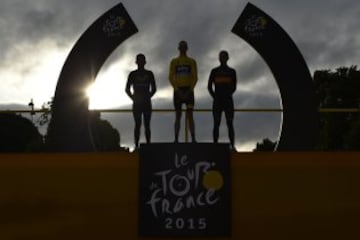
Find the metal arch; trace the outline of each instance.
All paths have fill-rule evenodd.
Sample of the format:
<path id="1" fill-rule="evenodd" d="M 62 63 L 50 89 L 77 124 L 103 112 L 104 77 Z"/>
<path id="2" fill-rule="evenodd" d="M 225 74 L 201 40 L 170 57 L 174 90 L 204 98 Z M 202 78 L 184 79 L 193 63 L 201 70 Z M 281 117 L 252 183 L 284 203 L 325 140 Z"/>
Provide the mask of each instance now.
<path id="1" fill-rule="evenodd" d="M 136 26 L 130 17 L 123 5 L 119 3 L 99 17 L 81 36 L 72 49 L 65 62 L 58 80 L 52 108 L 52 118 L 48 129 L 48 133 L 46 141 L 50 151 L 67 151 L 72 152 L 91 151 L 95 151 L 91 137 L 91 132 L 88 128 L 91 117 L 88 110 L 88 100 L 85 94 L 85 90 L 94 80 L 103 64 L 113 51 L 125 40 L 138 31 Z"/>
<path id="2" fill-rule="evenodd" d="M 274 76 L 280 91 L 283 107 L 282 126 L 276 150 L 281 151 L 302 151 L 313 150 L 317 140 L 318 128 L 318 114 L 315 97 L 313 82 L 311 75 L 304 59 L 298 48 L 286 32 L 268 15 L 249 2 L 233 27 L 232 32 L 240 37 L 250 44 L 263 58 L 271 70 Z"/>
<path id="3" fill-rule="evenodd" d="M 91 132 L 88 128 L 89 122 L 88 100 L 84 93 L 84 89 L 94 80 L 101 67 L 111 53 L 125 40 L 138 31 L 136 26 L 121 3 L 108 11 L 99 18 L 87 29 L 74 46 L 66 60 L 59 78 L 52 107 L 52 118 L 48 128 L 47 141 L 48 147 L 53 151 L 95 151 L 91 138 Z M 303 57 L 294 43 L 284 30 L 270 17 L 249 2 L 231 31 L 252 45 L 268 64 L 273 73 L 279 87 L 283 105 L 283 114 L 282 129 L 278 143 L 277 150 L 281 151 L 306 150 L 312 150 L 315 144 L 317 134 L 318 113 L 314 98 L 314 90 L 311 76 Z"/>

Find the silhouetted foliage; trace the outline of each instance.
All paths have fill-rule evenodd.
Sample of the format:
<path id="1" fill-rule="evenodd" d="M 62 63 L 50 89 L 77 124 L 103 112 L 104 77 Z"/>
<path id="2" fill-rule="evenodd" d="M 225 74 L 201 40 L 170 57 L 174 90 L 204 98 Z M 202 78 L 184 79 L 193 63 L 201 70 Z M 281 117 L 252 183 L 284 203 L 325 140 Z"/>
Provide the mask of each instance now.
<path id="1" fill-rule="evenodd" d="M 104 120 L 100 118 L 100 114 L 97 112 L 90 112 L 90 120 L 91 124 L 90 124 L 93 143 L 95 146 L 97 151 L 123 151 L 121 150 L 127 151 L 127 149 L 120 147 L 120 135 L 117 130 L 118 129 L 113 128 L 111 124 L 106 120 Z"/>
<path id="2" fill-rule="evenodd" d="M 41 110 L 43 111 L 40 116 L 37 120 L 37 123 L 41 126 L 45 125 L 49 123 L 51 118 L 51 111 L 53 103 L 53 97 L 51 100 L 47 102 L 42 104 Z"/>
<path id="3" fill-rule="evenodd" d="M 315 71 L 314 76 L 314 80 L 319 108 L 359 108 L 360 102 L 360 72 L 355 65 L 348 68 L 346 67 L 337 68 L 335 72 L 328 70 Z M 360 134 L 359 128 L 360 122 L 359 113 L 353 112 L 322 113 L 320 117 L 320 134 L 319 143 L 317 147 L 318 150 L 359 150 Z"/>
<path id="4" fill-rule="evenodd" d="M 353 122 L 350 127 L 350 129 L 344 136 L 344 149 L 347 150 L 360 150 L 360 119 L 357 119 L 359 120 Z"/>
<path id="5" fill-rule="evenodd" d="M 111 124 L 106 120 L 101 119 L 99 112 L 93 111 L 89 111 L 89 133 L 91 136 L 92 142 L 96 151 L 129 151 L 129 149 L 120 146 L 120 135 L 117 129 L 113 128 Z M 52 110 L 53 104 L 53 98 L 47 102 L 42 105 L 42 110 L 44 111 L 41 115 L 37 120 L 38 124 L 42 125 L 49 124 L 51 117 Z"/>
<path id="6" fill-rule="evenodd" d="M 318 107 L 324 109 L 328 108 L 337 109 L 360 109 L 360 70 L 357 69 L 357 66 L 352 66 L 350 67 L 342 67 L 338 68 L 334 71 L 328 70 L 319 70 L 314 72 L 314 82 Z M 320 132 L 319 141 L 316 147 L 316 150 L 327 150 L 331 151 L 350 150 L 360 150 L 360 116 L 359 111 L 355 112 L 348 112 L 324 112 L 320 114 Z M 272 151 L 276 145 L 276 141 L 275 143 L 266 138 L 262 143 L 257 143 L 254 151 Z"/>
<path id="7" fill-rule="evenodd" d="M 19 115 L 11 113 L 0 113 L 0 152 L 35 152 L 43 150 L 43 138 L 38 130 L 30 120 Z"/>
<path id="8" fill-rule="evenodd" d="M 263 139 L 261 143 L 257 143 L 256 146 L 256 148 L 252 151 L 256 152 L 265 151 L 274 151 L 274 150 L 276 146 L 277 142 L 272 142 L 270 139 L 266 138 L 264 139 Z"/>

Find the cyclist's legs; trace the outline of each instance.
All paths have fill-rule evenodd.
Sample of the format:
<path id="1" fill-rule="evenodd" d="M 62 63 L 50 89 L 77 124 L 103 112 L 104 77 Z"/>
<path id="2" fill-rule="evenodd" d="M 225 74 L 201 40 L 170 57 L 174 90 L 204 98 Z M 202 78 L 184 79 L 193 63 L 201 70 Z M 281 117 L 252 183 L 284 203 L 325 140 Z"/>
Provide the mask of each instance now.
<path id="1" fill-rule="evenodd" d="M 220 104 L 218 102 L 214 101 L 213 105 L 213 109 L 212 109 L 214 125 L 213 128 L 213 139 L 214 143 L 218 143 L 219 133 L 219 128 L 221 121 L 222 110 Z"/>
<path id="2" fill-rule="evenodd" d="M 134 132 L 134 139 L 135 147 L 137 148 L 139 145 L 140 131 L 141 123 L 141 119 L 142 113 L 141 109 L 135 106 L 134 105 L 133 111 L 133 115 L 135 123 Z"/>
<path id="3" fill-rule="evenodd" d="M 146 142 L 149 143 L 151 142 L 151 133 L 150 124 L 152 112 L 151 109 L 147 109 L 143 114 L 144 118 L 144 124 L 145 132 Z"/>
<path id="4" fill-rule="evenodd" d="M 230 99 L 229 100 L 226 104 L 225 109 L 225 113 L 226 121 L 228 129 L 228 134 L 229 138 L 232 148 L 234 148 L 234 139 L 235 137 L 233 124 L 234 114 L 234 108 L 233 101 L 234 100 Z"/>

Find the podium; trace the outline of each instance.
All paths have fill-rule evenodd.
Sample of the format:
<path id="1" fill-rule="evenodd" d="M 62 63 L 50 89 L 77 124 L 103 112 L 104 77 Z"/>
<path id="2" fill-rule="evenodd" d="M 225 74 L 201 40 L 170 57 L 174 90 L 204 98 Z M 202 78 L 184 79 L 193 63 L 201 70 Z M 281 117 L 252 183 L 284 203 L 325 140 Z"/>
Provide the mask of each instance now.
<path id="1" fill-rule="evenodd" d="M 92 239 L 145 239 L 139 235 L 139 153 L 118 152 L 114 153 L 15 154 L 0 154 L 0 239 Z M 285 152 L 263 153 L 236 153 L 230 152 L 231 194 L 231 234 L 227 237 L 217 237 L 216 239 L 352 239 L 358 235 L 358 221 L 360 213 L 360 194 L 358 185 L 360 181 L 360 152 Z M 164 237 L 150 237 L 150 239 L 171 239 Z M 177 239 L 186 239 L 189 237 L 177 237 Z"/>

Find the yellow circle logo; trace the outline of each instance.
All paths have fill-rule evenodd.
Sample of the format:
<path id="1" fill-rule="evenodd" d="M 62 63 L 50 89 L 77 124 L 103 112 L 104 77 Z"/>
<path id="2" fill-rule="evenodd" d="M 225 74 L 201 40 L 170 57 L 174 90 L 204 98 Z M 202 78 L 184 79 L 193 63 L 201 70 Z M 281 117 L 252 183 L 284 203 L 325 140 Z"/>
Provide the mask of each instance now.
<path id="1" fill-rule="evenodd" d="M 222 174 L 218 171 L 215 171 L 213 170 L 208 172 L 204 175 L 203 180 L 202 182 L 204 187 L 209 190 L 210 189 L 218 190 L 222 188 L 223 184 L 224 183 Z"/>

